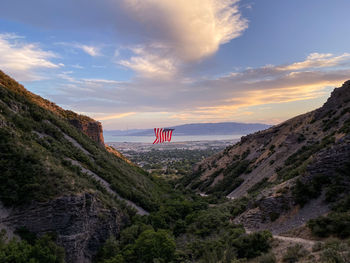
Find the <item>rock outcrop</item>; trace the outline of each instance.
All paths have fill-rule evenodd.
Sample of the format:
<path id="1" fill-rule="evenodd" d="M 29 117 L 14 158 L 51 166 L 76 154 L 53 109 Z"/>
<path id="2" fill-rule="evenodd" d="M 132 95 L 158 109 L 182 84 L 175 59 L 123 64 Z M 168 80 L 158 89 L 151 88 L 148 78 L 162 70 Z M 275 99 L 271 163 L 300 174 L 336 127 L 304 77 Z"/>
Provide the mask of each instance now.
<path id="1" fill-rule="evenodd" d="M 188 187 L 196 189 L 200 192 L 221 194 L 234 199 L 247 196 L 253 200 L 254 205 L 237 218 L 235 222 L 244 224 L 250 230 L 269 229 L 275 233 L 287 231 L 329 211 L 329 202 L 340 197 L 350 190 L 350 180 L 347 175 L 350 164 L 350 81 L 346 81 L 340 88 L 335 88 L 330 97 L 322 107 L 313 111 L 293 118 L 266 130 L 242 137 L 241 141 L 234 145 L 229 147 L 222 152 L 203 161 L 195 167 Z"/>
<path id="2" fill-rule="evenodd" d="M 96 121 L 85 122 L 78 119 L 70 119 L 69 122 L 80 131 L 84 133 L 88 136 L 93 140 L 102 145 L 104 145 L 104 141 L 102 124 L 100 122 Z"/>
<path id="3" fill-rule="evenodd" d="M 103 206 L 93 194 L 86 194 L 70 196 L 64 196 L 44 203 L 34 202 L 27 206 L 18 207 L 13 209 L 4 217 L 0 218 L 0 225 L 3 225 L 12 230 L 23 227 L 28 230 L 39 235 L 52 232 L 57 234 L 57 243 L 65 249 L 66 253 L 66 262 L 83 263 L 90 263 L 93 257 L 104 242 L 112 235 L 117 235 L 124 224 L 124 215 L 118 210 L 104 208 Z"/>

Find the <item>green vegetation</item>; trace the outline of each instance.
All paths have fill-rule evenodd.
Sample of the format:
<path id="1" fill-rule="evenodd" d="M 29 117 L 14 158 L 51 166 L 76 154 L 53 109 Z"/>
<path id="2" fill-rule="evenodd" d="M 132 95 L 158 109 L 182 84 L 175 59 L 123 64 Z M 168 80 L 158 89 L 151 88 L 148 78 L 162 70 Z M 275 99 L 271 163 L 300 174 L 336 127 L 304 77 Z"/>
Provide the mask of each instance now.
<path id="1" fill-rule="evenodd" d="M 331 176 L 323 174 L 314 176 L 305 182 L 298 179 L 294 187 L 293 191 L 293 195 L 296 202 L 302 206 L 307 203 L 310 199 L 317 198 L 324 190 L 327 203 L 328 202 L 333 202 L 338 201 L 339 197 L 340 196 L 345 193 L 350 189 L 348 185 L 350 178 L 350 163 L 348 163 L 343 166 L 337 169 L 335 174 Z"/>
<path id="2" fill-rule="evenodd" d="M 119 237 L 112 237 L 106 243 L 98 255 L 97 262 L 186 262 L 190 261 L 199 262 L 230 262 L 235 259 L 253 258 L 269 251 L 272 235 L 268 232 L 261 232 L 247 235 L 242 226 L 231 223 L 232 218 L 245 210 L 248 200 L 242 199 L 223 203 L 215 207 L 209 207 L 206 199 L 198 196 L 174 192 L 161 206 L 159 211 L 151 213 L 148 217 L 134 217 L 133 223 L 122 231 Z"/>
<path id="3" fill-rule="evenodd" d="M 287 248 L 287 252 L 283 255 L 283 262 L 292 263 L 298 262 L 301 258 L 305 257 L 308 253 L 300 244 L 297 244 L 296 246 L 290 247 Z"/>
<path id="4" fill-rule="evenodd" d="M 320 242 L 315 244 L 313 248 L 313 252 L 318 252 L 320 255 L 320 262 L 325 263 L 331 262 L 340 263 L 345 263 L 350 262 L 350 245 L 349 241 L 344 241 L 332 238 L 323 243 Z"/>
<path id="5" fill-rule="evenodd" d="M 87 136 L 68 123 L 67 118 L 76 118 L 82 121 L 90 121 L 90 118 L 78 115 L 72 112 L 67 112 L 53 104 L 27 91 L 23 87 L 0 71 L 0 118 L 1 122 L 0 129 L 0 165 L 2 169 L 0 180 L 0 199 L 5 205 L 22 204 L 33 200 L 40 201 L 47 201 L 60 195 L 76 193 L 83 191 L 91 191 L 99 195 L 101 200 L 105 200 L 107 204 L 113 204 L 120 206 L 119 202 L 113 199 L 99 183 L 89 176 L 83 173 L 79 166 L 73 165 L 70 160 L 78 161 L 84 168 L 93 172 L 110 183 L 111 187 L 120 195 L 125 198 L 133 201 L 148 210 L 156 210 L 162 197 L 157 183 L 154 179 L 141 169 L 130 165 L 123 160 L 107 152 L 105 148 L 92 140 Z M 71 138 L 85 150 L 75 146 L 67 137 Z"/>
<path id="6" fill-rule="evenodd" d="M 257 262 L 262 263 L 274 263 L 276 262 L 276 258 L 274 254 L 272 253 L 268 253 L 264 254 L 257 259 Z"/>
<path id="7" fill-rule="evenodd" d="M 323 216 L 313 219 L 308 222 L 308 226 L 311 230 L 313 234 L 317 236 L 322 237 L 336 236 L 340 238 L 346 238 L 350 237 L 350 195 L 348 195 L 333 206 L 332 211 L 327 216 Z"/>
<path id="8" fill-rule="evenodd" d="M 213 187 L 208 191 L 208 193 L 226 195 L 228 194 L 238 187 L 244 180 L 241 178 L 239 178 L 239 176 L 247 171 L 249 166 L 250 162 L 246 160 L 242 160 L 244 161 L 239 161 L 235 162 L 229 166 L 223 171 L 224 177 L 224 179 L 220 181 Z"/>
<path id="9" fill-rule="evenodd" d="M 322 149 L 323 149 L 330 145 L 335 141 L 334 137 L 330 135 L 322 139 L 322 141 L 314 143 L 309 145 L 305 145 L 296 152 L 287 158 L 284 164 L 285 164 L 283 168 L 280 168 L 277 172 L 281 181 L 285 181 L 293 178 L 305 172 L 307 166 L 310 161 L 310 157 L 315 153 Z"/>
<path id="10" fill-rule="evenodd" d="M 0 262 L 5 263 L 64 263 L 64 249 L 56 245 L 52 236 L 48 235 L 45 235 L 39 238 L 32 238 L 28 241 L 24 238 L 21 242 L 17 239 L 13 239 L 7 242 L 6 233 L 3 229 L 0 233 Z"/>

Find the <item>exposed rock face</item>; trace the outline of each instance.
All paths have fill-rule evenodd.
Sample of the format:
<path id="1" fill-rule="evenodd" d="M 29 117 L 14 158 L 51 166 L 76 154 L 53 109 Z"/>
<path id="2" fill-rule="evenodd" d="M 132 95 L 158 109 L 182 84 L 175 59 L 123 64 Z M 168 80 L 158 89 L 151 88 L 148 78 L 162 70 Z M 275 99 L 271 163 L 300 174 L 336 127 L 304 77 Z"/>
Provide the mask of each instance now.
<path id="1" fill-rule="evenodd" d="M 216 194 L 222 194 L 234 199 L 249 195 L 254 201 L 254 206 L 250 206 L 246 211 L 235 219 L 235 223 L 242 223 L 250 230 L 269 229 L 275 233 L 281 233 L 304 224 L 310 219 L 325 214 L 330 210 L 329 205 L 325 200 L 330 200 L 329 195 L 333 195 L 329 190 L 330 186 L 338 185 L 339 189 L 345 189 L 345 193 L 350 190 L 350 177 L 339 178 L 339 170 L 346 170 L 350 165 L 350 81 L 346 81 L 340 88 L 335 88 L 329 99 L 321 108 L 293 118 L 266 130 L 242 137 L 240 142 L 226 149 L 222 152 L 203 161 L 195 167 L 189 187 L 195 188 L 202 192 L 216 191 Z M 328 182 L 322 184 L 320 196 L 308 199 L 306 204 L 302 207 L 297 203 L 294 190 L 297 180 L 305 185 L 309 185 L 323 175 Z M 241 164 L 245 162 L 249 164 L 248 169 L 232 170 L 233 164 Z M 241 184 L 234 184 L 237 178 L 241 180 Z M 216 184 L 220 185 L 215 189 Z"/>
<path id="2" fill-rule="evenodd" d="M 235 223 L 244 225 L 246 229 L 253 231 L 268 230 L 275 234 L 280 234 L 301 226 L 309 220 L 325 214 L 331 209 L 324 203 L 322 196 L 317 199 L 312 200 L 303 207 L 293 206 L 293 198 L 289 195 L 275 197 L 265 199 L 267 200 L 258 201 L 258 207 L 249 209 L 245 212 L 234 219 Z"/>
<path id="3" fill-rule="evenodd" d="M 307 171 L 310 177 L 322 174 L 326 174 L 328 176 L 335 176 L 337 169 L 341 168 L 344 164 L 350 161 L 350 135 L 347 135 L 339 140 L 332 148 L 325 149 L 321 151 L 314 157 L 314 161 L 307 166 Z"/>
<path id="4" fill-rule="evenodd" d="M 123 214 L 116 210 L 105 209 L 93 194 L 81 194 L 83 195 L 66 196 L 44 203 L 34 202 L 28 206 L 21 207 L 13 209 L 6 217 L 0 218 L 0 223 L 13 229 L 24 227 L 30 231 L 40 235 L 49 232 L 57 233 L 58 240 L 57 241 L 59 245 L 65 248 L 66 254 L 66 263 L 90 263 L 93 257 L 97 252 L 99 247 L 112 235 L 117 235 L 124 224 L 125 218 Z"/>
<path id="5" fill-rule="evenodd" d="M 87 122 L 83 122 L 77 119 L 72 119 L 68 121 L 79 130 L 86 134 L 88 136 L 92 139 L 100 144 L 104 145 L 104 141 L 102 124 L 100 122 L 96 121 Z"/>

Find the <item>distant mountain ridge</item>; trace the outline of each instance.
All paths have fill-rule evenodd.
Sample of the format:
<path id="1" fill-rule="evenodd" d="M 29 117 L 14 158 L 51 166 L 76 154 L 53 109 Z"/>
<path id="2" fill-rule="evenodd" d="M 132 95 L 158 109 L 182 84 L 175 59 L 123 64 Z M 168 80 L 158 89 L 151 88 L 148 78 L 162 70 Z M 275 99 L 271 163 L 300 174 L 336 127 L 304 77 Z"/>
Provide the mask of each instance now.
<path id="1" fill-rule="evenodd" d="M 165 127 L 174 129 L 174 135 L 229 135 L 234 134 L 239 135 L 243 135 L 267 129 L 267 128 L 271 127 L 270 125 L 257 123 L 249 123 L 227 122 L 223 122 L 219 123 L 198 123 L 178 125 L 179 126 Z M 154 135 L 154 129 L 134 129 L 132 130 L 108 130 L 104 131 L 105 134 L 111 136 L 150 136 Z"/>

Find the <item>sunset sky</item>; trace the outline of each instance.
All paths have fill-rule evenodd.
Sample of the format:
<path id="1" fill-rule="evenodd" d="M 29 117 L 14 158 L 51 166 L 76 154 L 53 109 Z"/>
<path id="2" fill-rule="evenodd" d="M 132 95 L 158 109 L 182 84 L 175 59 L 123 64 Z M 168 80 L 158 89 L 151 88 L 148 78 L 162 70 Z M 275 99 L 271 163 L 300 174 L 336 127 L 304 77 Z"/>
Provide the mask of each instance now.
<path id="1" fill-rule="evenodd" d="M 3 0 L 0 9 L 0 69 L 22 83 L 29 90 L 53 101 L 64 108 L 88 115 L 102 122 L 105 129 L 121 129 L 163 127 L 187 123 L 232 121 L 274 124 L 321 106 L 334 88 L 350 78 L 350 0 L 344 0 L 59 0 Z"/>

